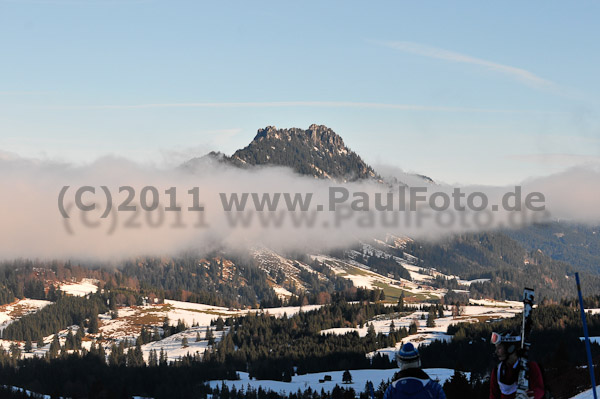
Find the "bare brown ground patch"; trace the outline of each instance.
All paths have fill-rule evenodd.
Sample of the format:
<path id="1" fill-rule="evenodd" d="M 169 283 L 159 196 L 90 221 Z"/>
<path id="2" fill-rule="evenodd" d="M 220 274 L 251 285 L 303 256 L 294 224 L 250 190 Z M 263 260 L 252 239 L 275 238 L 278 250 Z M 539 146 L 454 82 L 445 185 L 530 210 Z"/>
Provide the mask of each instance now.
<path id="1" fill-rule="evenodd" d="M 135 312 L 135 313 L 117 317 L 118 318 L 109 322 L 101 322 L 99 327 L 110 326 L 114 323 L 119 323 L 117 327 L 107 331 L 102 331 L 103 338 L 110 339 L 125 336 L 135 336 L 140 334 L 142 327 L 155 327 L 162 326 L 165 317 L 168 311 L 172 310 L 174 306 L 167 304 L 161 304 L 157 305 L 151 305 L 151 307 L 139 307 L 135 306 L 128 308 Z"/>
<path id="2" fill-rule="evenodd" d="M 0 306 L 0 312 L 6 312 L 8 316 L 13 319 L 17 319 L 22 317 L 27 314 L 37 311 L 40 307 L 33 306 L 29 306 L 24 304 L 20 304 L 18 300 L 11 303 Z M 9 307 L 13 308 L 9 310 Z"/>

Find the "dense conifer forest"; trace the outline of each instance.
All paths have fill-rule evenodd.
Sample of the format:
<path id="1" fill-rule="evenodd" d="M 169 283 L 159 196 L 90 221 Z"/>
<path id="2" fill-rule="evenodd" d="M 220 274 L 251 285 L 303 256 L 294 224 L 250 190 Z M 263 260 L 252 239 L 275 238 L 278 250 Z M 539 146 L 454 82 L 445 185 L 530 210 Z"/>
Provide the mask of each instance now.
<path id="1" fill-rule="evenodd" d="M 23 260 L 0 263 L 0 304 L 12 303 L 15 299 L 28 298 L 55 301 L 60 293 L 57 286 L 60 282 L 78 281 L 84 277 L 98 280 L 99 289 L 105 289 L 110 292 L 109 302 L 114 306 L 141 304 L 144 297 L 179 300 L 228 307 L 276 307 L 284 304 L 268 283 L 269 275 L 257 266 L 249 259 L 232 256 L 226 259 L 216 255 L 212 257 L 199 258 L 190 256 L 165 260 L 157 258 L 142 258 L 135 261 L 127 261 L 119 267 L 76 265 L 66 262 L 44 262 Z M 317 274 L 304 270 L 300 270 L 300 277 L 306 289 L 300 290 L 290 287 L 295 296 L 290 299 L 289 304 L 312 304 L 321 302 L 324 294 L 328 296 L 349 291 L 357 292 L 351 281 L 339 277 L 317 262 L 311 262 L 314 270 L 325 275 L 326 279 L 318 278 Z M 276 273 L 271 279 L 279 281 L 286 277 Z"/>

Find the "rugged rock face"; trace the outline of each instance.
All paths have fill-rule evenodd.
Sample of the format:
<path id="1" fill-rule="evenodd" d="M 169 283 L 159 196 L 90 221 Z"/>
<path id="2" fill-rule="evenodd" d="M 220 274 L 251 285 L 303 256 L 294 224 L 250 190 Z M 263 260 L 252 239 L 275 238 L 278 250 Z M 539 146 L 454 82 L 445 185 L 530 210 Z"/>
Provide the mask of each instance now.
<path id="1" fill-rule="evenodd" d="M 296 128 L 278 130 L 273 126 L 269 126 L 263 129 L 259 129 L 254 141 L 259 141 L 265 139 L 278 139 L 291 141 L 292 135 L 302 140 L 307 140 L 311 142 L 316 146 L 335 151 L 340 151 L 346 148 L 341 137 L 338 135 L 331 129 L 323 125 L 312 124 L 307 130 L 304 130 Z"/>
<path id="2" fill-rule="evenodd" d="M 331 129 L 325 126 L 313 124 L 306 130 L 297 128 L 281 129 L 271 126 L 258 130 L 257 134 L 254 139 L 246 148 L 236 151 L 229 159 L 233 164 L 240 166 L 247 165 L 278 165 L 290 167 L 300 174 L 312 175 L 318 178 L 329 178 L 339 180 L 357 180 L 377 177 L 376 172 L 356 154 L 345 146 L 342 138 Z"/>

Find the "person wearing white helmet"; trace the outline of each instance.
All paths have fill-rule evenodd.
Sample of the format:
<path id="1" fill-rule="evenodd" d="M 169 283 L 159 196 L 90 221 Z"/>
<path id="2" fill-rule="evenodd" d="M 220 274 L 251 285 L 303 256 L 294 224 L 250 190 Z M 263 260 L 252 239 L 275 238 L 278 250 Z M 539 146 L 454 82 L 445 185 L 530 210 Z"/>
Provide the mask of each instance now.
<path id="1" fill-rule="evenodd" d="M 406 343 L 401 347 L 396 356 L 397 363 L 400 368 L 399 378 L 389 385 L 382 399 L 445 399 L 446 397 L 439 383 L 431 379 L 421 368 L 421 363 L 419 353 L 412 343 Z"/>
<path id="2" fill-rule="evenodd" d="M 490 399 L 542 399 L 545 394 L 543 379 L 540 369 L 536 362 L 530 361 L 527 362 L 529 370 L 529 391 L 517 393 L 518 377 L 520 369 L 518 350 L 521 339 L 520 335 L 507 333 L 502 334 L 493 332 L 491 342 L 496 345 L 495 352 L 500 361 L 496 368 L 492 372 L 490 380 Z"/>

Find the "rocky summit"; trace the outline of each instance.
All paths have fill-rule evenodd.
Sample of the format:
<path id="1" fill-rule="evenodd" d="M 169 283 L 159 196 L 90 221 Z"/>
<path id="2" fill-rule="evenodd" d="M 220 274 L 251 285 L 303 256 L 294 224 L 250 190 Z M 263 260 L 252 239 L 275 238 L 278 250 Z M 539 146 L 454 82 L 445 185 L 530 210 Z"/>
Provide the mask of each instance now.
<path id="1" fill-rule="evenodd" d="M 277 165 L 290 167 L 300 174 L 309 175 L 321 178 L 349 181 L 378 177 L 375 171 L 360 158 L 357 154 L 346 147 L 342 138 L 331 129 L 325 126 L 313 124 L 306 130 L 297 128 L 281 129 L 271 126 L 259 129 L 253 141 L 246 147 L 235 152 L 229 159 L 234 164 L 238 166 L 255 165 Z"/>

